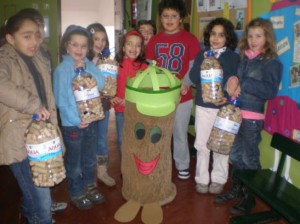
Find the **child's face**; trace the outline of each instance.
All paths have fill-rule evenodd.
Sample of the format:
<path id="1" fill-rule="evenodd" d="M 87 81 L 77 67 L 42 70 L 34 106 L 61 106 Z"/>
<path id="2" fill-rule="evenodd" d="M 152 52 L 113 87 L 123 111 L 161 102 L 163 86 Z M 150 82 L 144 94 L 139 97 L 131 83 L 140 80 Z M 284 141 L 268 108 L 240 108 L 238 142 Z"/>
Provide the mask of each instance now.
<path id="1" fill-rule="evenodd" d="M 160 19 L 165 32 L 165 33 L 172 34 L 177 33 L 180 29 L 180 27 L 182 20 L 180 17 L 180 13 L 172 9 L 164 9 L 161 15 L 161 17 Z"/>
<path id="2" fill-rule="evenodd" d="M 126 40 L 124 45 L 123 50 L 125 57 L 133 59 L 135 59 L 140 55 L 142 46 L 142 40 L 139 36 L 133 35 L 129 36 L 128 36 Z"/>
<path id="3" fill-rule="evenodd" d="M 93 37 L 93 52 L 97 54 L 102 52 L 105 47 L 107 43 L 107 41 L 105 33 L 100 31 L 98 31 L 94 33 L 92 39 Z"/>
<path id="4" fill-rule="evenodd" d="M 254 28 L 249 28 L 248 34 L 247 36 L 247 40 L 249 47 L 250 50 L 254 51 L 258 51 L 262 52 L 264 49 L 265 44 L 266 42 L 266 38 L 264 32 L 264 30 L 260 27 L 252 27 Z"/>
<path id="5" fill-rule="evenodd" d="M 152 26 L 148 24 L 144 24 L 139 27 L 139 32 L 143 35 L 144 39 L 144 45 L 148 45 L 147 44 L 152 36 L 154 35 L 154 31 Z"/>
<path id="6" fill-rule="evenodd" d="M 209 41 L 210 45 L 213 49 L 219 49 L 224 47 L 226 43 L 226 37 L 224 31 L 224 27 L 221 25 L 215 25 L 212 29 L 210 33 Z"/>
<path id="7" fill-rule="evenodd" d="M 12 35 L 8 34 L 6 36 L 8 43 L 12 45 L 15 49 L 19 51 L 23 54 L 27 56 L 32 57 L 35 55 L 38 50 L 41 40 L 39 29 L 37 24 L 30 20 L 25 20 L 22 24 L 19 30 Z"/>
<path id="8" fill-rule="evenodd" d="M 68 55 L 72 57 L 75 62 L 79 62 L 83 60 L 86 56 L 88 51 L 88 40 L 86 36 L 77 34 L 73 34 L 70 39 L 70 40 L 67 45 L 67 51 Z"/>

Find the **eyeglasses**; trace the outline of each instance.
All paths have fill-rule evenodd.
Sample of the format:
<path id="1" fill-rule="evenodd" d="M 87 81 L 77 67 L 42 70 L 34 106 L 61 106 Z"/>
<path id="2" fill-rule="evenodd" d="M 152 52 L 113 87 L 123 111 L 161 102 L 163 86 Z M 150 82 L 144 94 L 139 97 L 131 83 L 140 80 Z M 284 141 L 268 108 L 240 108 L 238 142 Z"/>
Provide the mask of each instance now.
<path id="1" fill-rule="evenodd" d="M 82 44 L 84 45 L 81 45 L 75 42 L 76 43 L 69 42 L 69 45 L 74 48 L 78 48 L 86 50 L 84 49 L 88 49 L 88 45 Z"/>
<path id="2" fill-rule="evenodd" d="M 164 15 L 160 16 L 163 18 L 161 19 L 168 20 L 174 20 L 179 18 L 181 17 L 177 14 L 178 15 Z"/>
<path id="3" fill-rule="evenodd" d="M 139 30 L 139 32 L 143 35 L 154 35 L 154 32 L 152 31 L 143 30 Z"/>

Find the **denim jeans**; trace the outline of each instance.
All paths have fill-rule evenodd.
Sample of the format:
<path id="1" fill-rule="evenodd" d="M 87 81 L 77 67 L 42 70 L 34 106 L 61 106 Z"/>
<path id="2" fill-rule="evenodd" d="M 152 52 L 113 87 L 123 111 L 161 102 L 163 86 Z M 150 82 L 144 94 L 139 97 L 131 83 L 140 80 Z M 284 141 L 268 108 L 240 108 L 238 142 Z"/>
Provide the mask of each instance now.
<path id="1" fill-rule="evenodd" d="M 9 165 L 10 169 L 15 177 L 22 192 L 22 213 L 27 220 L 29 224 L 52 224 L 51 203 L 51 198 L 50 189 L 46 187 L 39 187 L 35 186 L 32 180 L 31 170 L 28 159 Z"/>
<path id="2" fill-rule="evenodd" d="M 97 156 L 107 156 L 108 154 L 108 143 L 107 145 L 108 139 L 108 132 L 109 118 L 110 114 L 109 110 L 105 111 L 104 112 L 105 118 L 99 121 L 98 122 L 98 141 L 97 152 Z"/>
<path id="3" fill-rule="evenodd" d="M 262 140 L 261 136 L 261 132 L 263 128 L 264 122 L 263 120 L 259 120 L 243 119 L 238 133 L 235 139 L 230 155 L 230 159 L 232 163 L 234 169 L 251 169 L 255 170 L 261 168 L 259 157 L 259 144 Z"/>
<path id="4" fill-rule="evenodd" d="M 116 123 L 117 135 L 117 140 L 119 153 L 121 156 L 122 150 L 122 137 L 123 133 L 124 119 L 124 113 L 122 112 L 115 112 Z"/>
<path id="5" fill-rule="evenodd" d="M 85 194 L 85 186 L 96 183 L 96 153 L 97 145 L 98 129 L 97 122 L 91 122 L 87 128 L 71 127 L 62 126 L 64 142 L 66 147 L 66 158 L 65 162 L 67 177 L 68 188 L 71 198 L 83 195 Z"/>

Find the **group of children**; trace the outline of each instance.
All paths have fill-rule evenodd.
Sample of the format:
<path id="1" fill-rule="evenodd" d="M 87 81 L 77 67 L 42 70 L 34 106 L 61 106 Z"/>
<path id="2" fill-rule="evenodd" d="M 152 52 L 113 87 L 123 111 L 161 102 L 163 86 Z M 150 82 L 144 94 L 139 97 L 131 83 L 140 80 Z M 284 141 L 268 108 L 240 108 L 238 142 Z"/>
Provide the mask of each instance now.
<path id="1" fill-rule="evenodd" d="M 235 51 L 238 43 L 233 24 L 225 18 L 216 18 L 208 24 L 203 34 L 205 48 L 200 50 L 200 44 L 195 36 L 180 27 L 187 12 L 182 0 L 162 0 L 159 4 L 159 15 L 163 31 L 155 35 L 156 31 L 155 26 L 151 21 L 141 21 L 136 29 L 128 32 L 124 35 L 121 46 L 116 56 L 119 67 L 116 96 L 111 99 L 101 96 L 105 116 L 103 120 L 87 123 L 81 121 L 72 89 L 72 82 L 75 76 L 75 68 L 82 67 L 96 79 L 99 92 L 104 88 L 105 80 L 96 65 L 103 50 L 109 48 L 108 37 L 104 27 L 98 23 L 94 23 L 85 28 L 71 24 L 63 34 L 60 46 L 61 63 L 53 71 L 53 89 L 50 61 L 42 52 L 42 40 L 38 22 L 28 14 L 21 11 L 9 18 L 5 25 L 4 31 L 1 37 L 4 41 L 0 51 L 1 64 L 0 69 L 0 116 L 0 164 L 7 164 L 16 178 L 23 194 L 23 214 L 30 223 L 52 223 L 51 212 L 51 198 L 49 188 L 38 187 L 33 184 L 23 136 L 33 114 L 37 112 L 40 120 L 51 120 L 52 123 L 57 124 L 56 107 L 59 111 L 63 139 L 66 147 L 65 162 L 68 190 L 71 203 L 79 209 L 90 209 L 95 204 L 105 202 L 105 197 L 98 191 L 96 176 L 108 186 L 114 186 L 117 182 L 106 173 L 109 159 L 107 141 L 109 114 L 112 105 L 115 109 L 118 149 L 121 157 L 122 138 L 125 104 L 125 87 L 127 79 L 135 76 L 138 70 L 144 70 L 148 65 L 147 60 L 157 60 L 157 65 L 168 69 L 182 80 L 181 99 L 177 107 L 173 131 L 173 155 L 179 179 L 188 179 L 190 175 L 190 158 L 187 137 L 188 126 L 193 104 L 191 85 L 196 85 L 195 102 L 195 121 L 197 158 L 195 179 L 197 192 L 217 194 L 214 200 L 217 203 L 223 203 L 229 200 L 239 198 L 240 202 L 230 210 L 235 214 L 244 213 L 247 192 L 239 181 L 234 179 L 230 191 L 220 195 L 228 178 L 228 160 L 232 162 L 233 170 L 242 169 L 260 169 L 258 146 L 260 142 L 264 119 L 264 103 L 275 96 L 281 79 L 282 64 L 276 59 L 276 46 L 271 22 L 260 18 L 252 20 L 247 26 L 239 43 L 240 57 Z M 227 95 L 235 98 L 239 97 L 243 120 L 232 149 L 230 156 L 223 155 L 213 152 L 212 172 L 209 172 L 210 153 L 206 145 L 219 108 L 227 103 L 225 98 L 216 103 L 205 103 L 202 98 L 200 66 L 209 50 L 215 51 L 223 70 L 222 86 Z"/>

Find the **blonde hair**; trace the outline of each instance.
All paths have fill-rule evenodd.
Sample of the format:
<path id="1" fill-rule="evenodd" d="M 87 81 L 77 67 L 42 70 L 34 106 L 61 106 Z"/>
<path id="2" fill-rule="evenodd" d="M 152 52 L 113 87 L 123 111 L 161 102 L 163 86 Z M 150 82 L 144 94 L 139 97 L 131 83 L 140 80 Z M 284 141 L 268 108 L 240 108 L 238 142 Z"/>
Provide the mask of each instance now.
<path id="1" fill-rule="evenodd" d="M 244 53 L 249 47 L 247 39 L 249 30 L 251 28 L 259 27 L 263 29 L 266 40 L 266 42 L 264 46 L 264 50 L 261 54 L 261 58 L 263 59 L 268 58 L 275 58 L 277 57 L 275 35 L 273 30 L 272 23 L 268 20 L 260 18 L 256 18 L 251 21 L 250 22 L 246 27 L 245 31 L 243 34 L 238 46 L 241 53 L 244 55 Z"/>

